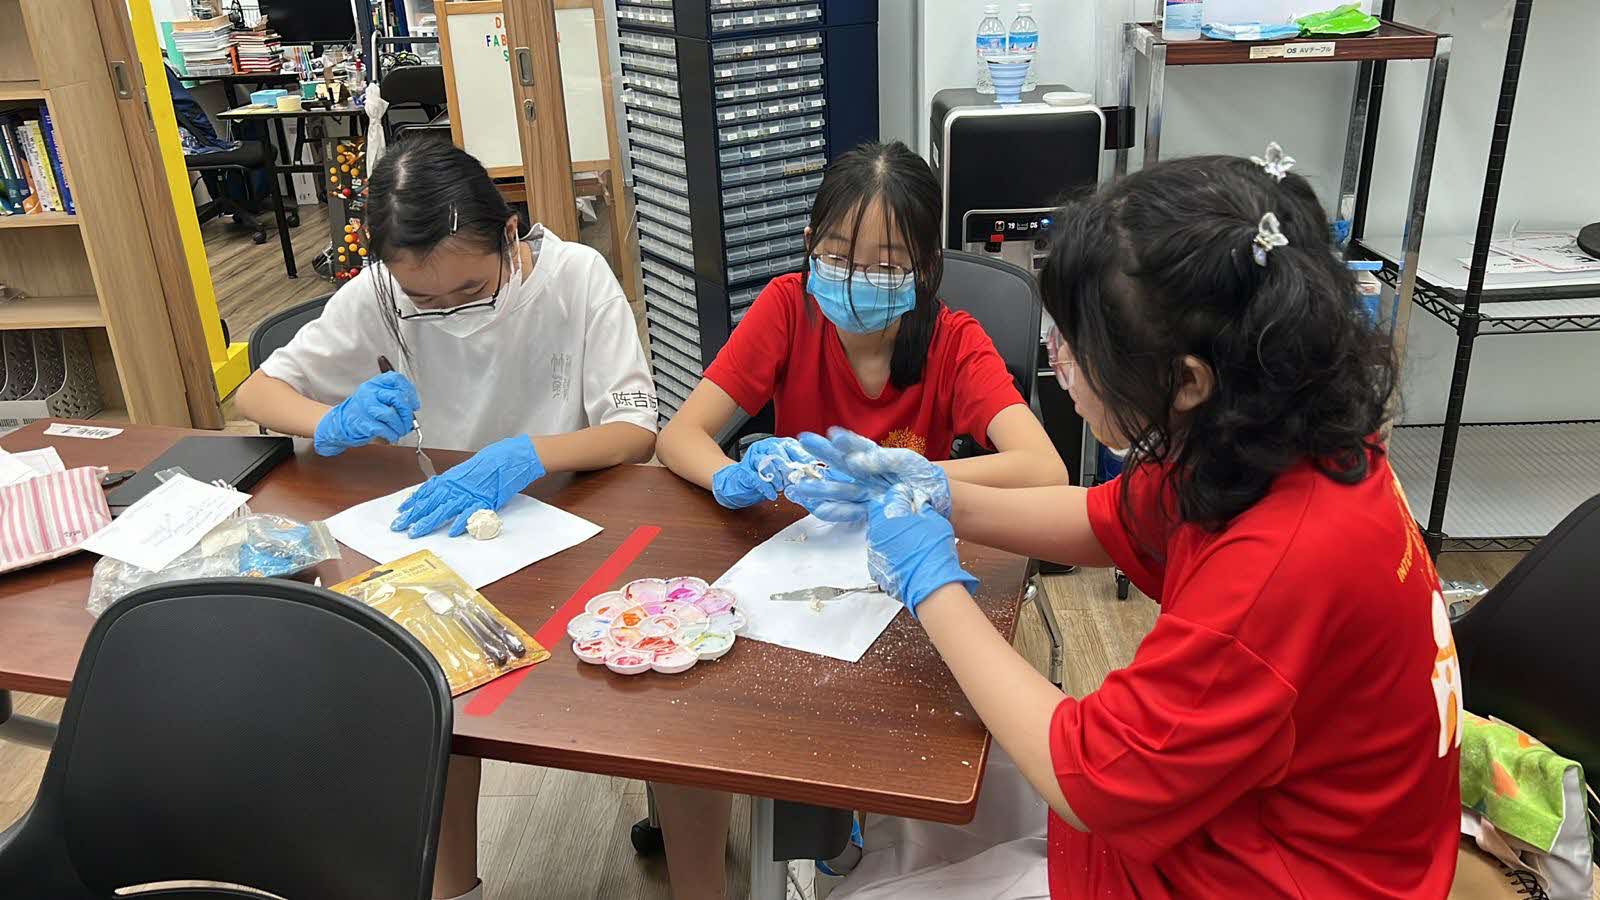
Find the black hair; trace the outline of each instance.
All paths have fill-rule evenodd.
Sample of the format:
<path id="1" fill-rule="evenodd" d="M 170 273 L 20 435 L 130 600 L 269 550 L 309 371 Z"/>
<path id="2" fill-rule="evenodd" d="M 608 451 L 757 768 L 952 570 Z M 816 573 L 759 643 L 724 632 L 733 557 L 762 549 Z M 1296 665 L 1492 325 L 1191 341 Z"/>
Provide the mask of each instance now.
<path id="1" fill-rule="evenodd" d="M 385 153 L 369 175 L 364 221 L 370 258 L 381 263 L 406 253 L 422 260 L 444 246 L 486 253 L 506 252 L 505 226 L 515 213 L 497 189 L 484 167 L 476 158 L 446 140 L 430 137 L 415 137 L 397 142 Z M 374 289 L 391 332 L 405 350 L 394 311 L 393 285 L 391 277 L 379 277 L 374 280 Z"/>
<path id="2" fill-rule="evenodd" d="M 927 163 L 901 142 L 866 142 L 840 155 L 828 165 L 811 210 L 810 225 L 813 244 L 835 228 L 849 234 L 849 257 L 853 260 L 863 214 L 873 200 L 881 200 L 885 210 L 885 246 L 904 245 L 911 260 L 916 293 L 916 306 L 902 317 L 892 352 L 889 381 L 901 390 L 921 381 L 938 317 L 939 307 L 938 292 L 944 269 L 939 235 L 943 195 Z"/>
<path id="3" fill-rule="evenodd" d="M 1157 163 L 1061 210 L 1052 237 L 1053 245 L 1040 279 L 1044 305 L 1060 329 L 1087 385 L 1103 400 L 1110 421 L 1131 441 L 1127 470 L 1155 465 L 1168 518 L 1216 530 L 1261 499 L 1279 474 L 1307 459 L 1336 482 L 1352 484 L 1368 476 L 1370 452 L 1383 452 L 1376 438 L 1396 389 L 1396 360 L 1390 339 L 1365 320 L 1353 276 L 1337 256 L 1325 214 L 1309 182 L 1294 173 L 1278 180 L 1248 159 L 1204 155 Z M 1185 415 L 1174 411 L 1185 355 L 1203 360 L 1216 374 L 1212 396 Z M 1263 267 L 1252 257 L 1259 224 L 1271 211 L 1289 244 L 1270 249 Z M 1125 526 L 1135 526 L 1126 503 L 1121 513 Z"/>

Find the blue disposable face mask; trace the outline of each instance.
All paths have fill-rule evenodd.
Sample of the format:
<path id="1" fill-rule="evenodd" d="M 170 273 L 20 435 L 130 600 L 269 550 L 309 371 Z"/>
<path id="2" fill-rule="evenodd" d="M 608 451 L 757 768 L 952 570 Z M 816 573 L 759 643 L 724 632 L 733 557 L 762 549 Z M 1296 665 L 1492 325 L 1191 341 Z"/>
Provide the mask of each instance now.
<path id="1" fill-rule="evenodd" d="M 810 261 L 810 272 L 806 284 L 807 290 L 817 302 L 823 314 L 840 330 L 860 334 L 884 330 L 901 316 L 916 308 L 915 279 L 910 280 L 896 288 L 885 288 L 872 283 L 864 273 L 853 272 L 847 280 L 833 280 L 819 273 L 820 262 L 814 257 Z"/>

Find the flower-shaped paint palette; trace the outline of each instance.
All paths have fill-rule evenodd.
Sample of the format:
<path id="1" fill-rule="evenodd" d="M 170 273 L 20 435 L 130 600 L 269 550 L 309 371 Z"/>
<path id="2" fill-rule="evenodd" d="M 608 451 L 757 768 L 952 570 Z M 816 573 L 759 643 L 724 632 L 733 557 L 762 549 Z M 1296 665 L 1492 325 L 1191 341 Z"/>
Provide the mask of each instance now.
<path id="1" fill-rule="evenodd" d="M 652 670 L 670 675 L 685 671 L 700 661 L 717 659 L 729 652 L 746 621 L 730 592 L 710 587 L 705 580 L 691 576 L 668 579 L 642 579 L 631 582 L 618 591 L 601 593 L 588 600 L 585 612 L 573 617 L 567 628 L 574 654 L 587 663 L 605 666 L 618 674 L 633 675 Z"/>

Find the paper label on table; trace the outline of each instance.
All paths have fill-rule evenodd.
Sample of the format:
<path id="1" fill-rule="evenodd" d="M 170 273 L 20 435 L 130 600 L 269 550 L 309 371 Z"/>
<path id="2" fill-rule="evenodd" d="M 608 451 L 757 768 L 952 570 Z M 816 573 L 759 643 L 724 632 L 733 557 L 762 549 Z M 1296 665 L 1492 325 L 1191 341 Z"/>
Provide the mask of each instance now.
<path id="1" fill-rule="evenodd" d="M 1249 53 L 1249 59 L 1255 60 L 1286 57 L 1286 49 L 1285 45 L 1277 45 L 1251 46 Z"/>
<path id="2" fill-rule="evenodd" d="M 41 475 L 65 471 L 64 465 L 57 451 L 52 446 L 42 449 L 12 453 L 0 450 L 0 486 L 6 486 L 30 480 Z"/>
<path id="3" fill-rule="evenodd" d="M 900 611 L 903 605 L 882 593 L 855 593 L 822 603 L 818 608 L 807 602 L 771 600 L 772 595 L 821 586 L 848 588 L 873 585 L 867 566 L 865 524 L 835 524 L 807 516 L 751 550 L 713 584 L 732 592 L 749 622 L 740 636 L 856 663 Z"/>
<path id="4" fill-rule="evenodd" d="M 1336 51 L 1336 42 L 1327 41 L 1325 42 L 1317 42 L 1297 43 L 1285 45 L 1285 58 L 1294 59 L 1332 58 Z"/>
<path id="5" fill-rule="evenodd" d="M 167 480 L 130 506 L 111 524 L 84 543 L 84 549 L 151 571 L 159 571 L 192 547 L 213 528 L 226 519 L 250 498 L 248 494 L 198 481 L 183 474 Z"/>
<path id="6" fill-rule="evenodd" d="M 61 436 L 102 440 L 120 435 L 124 429 L 117 428 L 58 423 L 53 423 L 46 428 L 44 434 L 51 436 Z"/>
<path id="7" fill-rule="evenodd" d="M 422 550 L 431 550 L 475 590 L 589 539 L 603 531 L 601 526 L 520 493 L 498 511 L 503 526 L 498 538 L 481 541 L 465 535 L 453 539 L 447 535 L 448 526 L 424 537 L 412 539 L 403 532 L 393 532 L 389 526 L 399 514 L 400 505 L 420 484 L 343 510 L 326 521 L 336 540 L 383 565 Z"/>

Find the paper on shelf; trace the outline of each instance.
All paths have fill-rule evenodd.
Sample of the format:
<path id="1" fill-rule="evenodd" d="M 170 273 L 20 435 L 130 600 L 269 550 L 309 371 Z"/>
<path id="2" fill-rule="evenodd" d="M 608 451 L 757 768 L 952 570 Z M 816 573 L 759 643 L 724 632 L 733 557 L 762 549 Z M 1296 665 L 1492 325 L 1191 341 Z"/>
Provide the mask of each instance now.
<path id="1" fill-rule="evenodd" d="M 881 593 L 852 593 L 824 603 L 818 609 L 805 602 L 771 600 L 770 595 L 820 586 L 848 588 L 873 584 L 867 565 L 865 524 L 835 524 L 809 516 L 784 529 L 750 551 L 713 584 L 732 592 L 749 622 L 740 636 L 856 663 L 902 609 L 901 603 Z"/>
<path id="2" fill-rule="evenodd" d="M 415 485 L 344 510 L 326 521 L 336 540 L 381 564 L 391 562 L 422 550 L 431 550 L 476 590 L 525 567 L 581 543 L 604 530 L 592 522 L 525 495 L 516 495 L 498 513 L 503 523 L 500 537 L 482 542 L 466 535 L 456 538 L 448 537 L 446 527 L 416 540 L 390 529 L 401 503 L 420 485 Z"/>
<path id="3" fill-rule="evenodd" d="M 126 509 L 113 523 L 100 531 L 83 544 L 84 549 L 151 571 L 161 570 L 186 551 L 248 500 L 250 495 L 198 481 L 185 475 L 177 475 L 159 485 Z"/>

